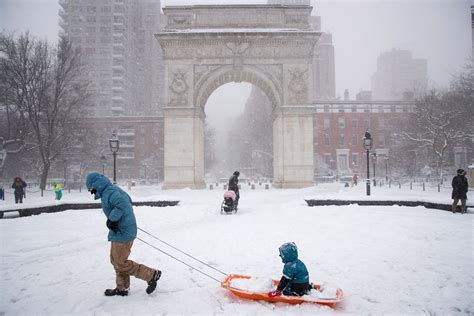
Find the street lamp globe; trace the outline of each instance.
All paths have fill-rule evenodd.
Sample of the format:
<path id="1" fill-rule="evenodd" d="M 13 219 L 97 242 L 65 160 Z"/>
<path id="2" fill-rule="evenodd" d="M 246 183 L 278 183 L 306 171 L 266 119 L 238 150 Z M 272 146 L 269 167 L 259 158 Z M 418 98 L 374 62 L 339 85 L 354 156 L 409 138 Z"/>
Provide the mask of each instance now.
<path id="1" fill-rule="evenodd" d="M 367 130 L 363 139 L 363 145 L 366 150 L 370 150 L 372 148 L 372 144 L 373 140 L 372 141 L 371 135 Z"/>
<path id="2" fill-rule="evenodd" d="M 111 149 L 112 153 L 115 153 L 119 151 L 119 147 L 120 143 L 119 139 L 115 136 L 113 136 L 109 141 L 110 151 Z"/>

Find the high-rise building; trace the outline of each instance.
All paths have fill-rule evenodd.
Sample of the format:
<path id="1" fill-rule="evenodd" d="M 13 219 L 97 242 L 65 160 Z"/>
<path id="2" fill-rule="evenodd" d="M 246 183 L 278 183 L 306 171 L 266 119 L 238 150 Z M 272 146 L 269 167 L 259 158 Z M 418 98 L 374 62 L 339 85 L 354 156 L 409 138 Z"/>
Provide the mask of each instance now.
<path id="1" fill-rule="evenodd" d="M 392 49 L 392 51 L 383 53 L 377 58 L 377 70 L 372 76 L 372 96 L 373 100 L 402 100 L 408 96 L 411 98 L 425 91 L 427 84 L 427 59 L 416 59 L 412 57 L 412 53 L 407 50 Z"/>
<path id="2" fill-rule="evenodd" d="M 313 100 L 335 100 L 335 68 L 334 47 L 332 41 L 332 34 L 326 33 L 323 32 L 315 46 L 313 57 Z M 314 31 L 321 31 L 321 16 L 311 16 L 311 26 Z"/>
<path id="3" fill-rule="evenodd" d="M 74 46 L 80 47 L 86 69 L 83 79 L 89 82 L 90 102 L 90 113 L 97 116 L 144 115 L 156 114 L 159 110 L 160 106 L 159 90 L 163 83 L 158 73 L 164 69 L 157 42 L 152 35 L 158 31 L 160 26 L 160 0 L 59 0 L 62 34 L 70 38 Z"/>

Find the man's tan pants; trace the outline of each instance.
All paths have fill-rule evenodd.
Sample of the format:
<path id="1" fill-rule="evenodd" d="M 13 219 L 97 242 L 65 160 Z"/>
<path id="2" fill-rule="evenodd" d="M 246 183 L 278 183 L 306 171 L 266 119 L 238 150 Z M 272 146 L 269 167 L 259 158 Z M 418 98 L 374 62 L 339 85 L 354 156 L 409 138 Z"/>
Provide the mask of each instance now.
<path id="1" fill-rule="evenodd" d="M 128 242 L 111 242 L 111 247 L 110 256 L 111 262 L 116 272 L 116 288 L 122 290 L 129 289 L 130 285 L 130 275 L 148 282 L 153 276 L 155 270 L 143 265 L 127 259 L 131 252 L 131 248 L 133 244 L 133 240 Z"/>

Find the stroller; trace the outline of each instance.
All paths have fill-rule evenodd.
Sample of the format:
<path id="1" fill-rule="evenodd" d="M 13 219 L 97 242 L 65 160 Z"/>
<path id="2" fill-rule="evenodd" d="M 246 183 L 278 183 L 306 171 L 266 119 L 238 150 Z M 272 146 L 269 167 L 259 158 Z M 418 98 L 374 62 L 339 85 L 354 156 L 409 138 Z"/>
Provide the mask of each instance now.
<path id="1" fill-rule="evenodd" d="M 225 214 L 237 213 L 237 204 L 236 195 L 234 191 L 226 191 L 224 194 L 224 201 L 222 202 L 221 209 L 221 214 L 227 213 Z"/>

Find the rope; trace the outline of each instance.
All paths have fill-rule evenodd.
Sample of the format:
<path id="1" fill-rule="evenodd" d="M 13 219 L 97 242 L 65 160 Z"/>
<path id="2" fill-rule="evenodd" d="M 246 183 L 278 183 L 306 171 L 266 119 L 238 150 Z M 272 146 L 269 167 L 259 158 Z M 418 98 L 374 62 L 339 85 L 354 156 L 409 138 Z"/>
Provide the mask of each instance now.
<path id="1" fill-rule="evenodd" d="M 142 239 L 138 237 L 136 237 L 137 239 L 151 247 L 174 259 L 179 262 L 187 266 L 192 269 L 197 271 L 206 276 L 214 280 L 220 284 L 222 283 L 221 281 L 215 278 L 196 268 L 190 265 L 179 259 L 164 251 L 153 245 Z M 130 235 L 132 234 L 126 233 Z"/>
<path id="2" fill-rule="evenodd" d="M 189 257 L 212 269 L 226 276 L 228 275 L 228 274 L 196 258 L 173 246 L 166 242 L 162 240 L 148 232 L 138 227 L 139 230 L 158 240 L 163 243 L 172 248 Z"/>

